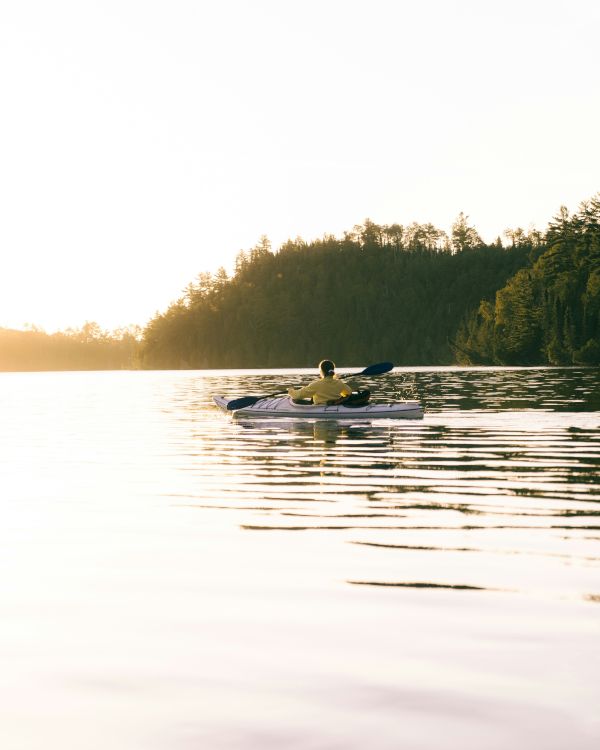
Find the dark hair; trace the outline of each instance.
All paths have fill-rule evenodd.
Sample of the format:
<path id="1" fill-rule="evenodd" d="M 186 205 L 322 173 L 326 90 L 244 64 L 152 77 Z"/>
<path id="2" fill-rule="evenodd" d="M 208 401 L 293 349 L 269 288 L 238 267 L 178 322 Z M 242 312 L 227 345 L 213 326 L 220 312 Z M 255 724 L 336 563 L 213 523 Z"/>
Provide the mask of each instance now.
<path id="1" fill-rule="evenodd" d="M 335 370 L 335 365 L 332 361 L 328 360 L 322 360 L 319 364 L 319 368 L 325 377 L 326 376 L 333 375 Z"/>

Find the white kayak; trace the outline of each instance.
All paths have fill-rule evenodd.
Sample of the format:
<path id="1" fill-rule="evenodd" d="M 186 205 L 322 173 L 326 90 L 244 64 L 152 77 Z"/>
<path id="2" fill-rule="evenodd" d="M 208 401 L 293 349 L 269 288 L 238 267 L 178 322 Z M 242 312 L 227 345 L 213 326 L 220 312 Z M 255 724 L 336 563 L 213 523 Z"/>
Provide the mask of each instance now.
<path id="1" fill-rule="evenodd" d="M 294 417 L 320 419 L 376 419 L 380 418 L 395 419 L 423 419 L 423 410 L 419 402 L 413 401 L 401 401 L 389 403 L 370 403 L 364 406 L 336 405 L 314 405 L 294 403 L 289 396 L 266 397 L 251 405 L 231 411 L 232 415 L 247 417 Z M 231 400 L 224 396 L 214 396 L 213 399 L 217 406 L 227 412 L 227 403 Z"/>

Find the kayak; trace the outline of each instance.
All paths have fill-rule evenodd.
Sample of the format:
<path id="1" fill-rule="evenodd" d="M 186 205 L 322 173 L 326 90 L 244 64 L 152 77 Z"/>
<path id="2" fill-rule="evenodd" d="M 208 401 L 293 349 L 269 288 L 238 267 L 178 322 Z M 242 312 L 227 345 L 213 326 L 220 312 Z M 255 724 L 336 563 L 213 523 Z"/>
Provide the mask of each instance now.
<path id="1" fill-rule="evenodd" d="M 294 417 L 318 419 L 374 419 L 378 418 L 397 419 L 423 419 L 423 410 L 419 402 L 413 401 L 401 401 L 389 403 L 371 403 L 361 406 L 343 405 L 319 405 L 294 403 L 288 395 L 261 399 L 251 405 L 228 412 L 236 416 L 251 417 Z M 213 396 L 216 406 L 227 412 L 227 405 L 230 400 L 225 396 Z"/>

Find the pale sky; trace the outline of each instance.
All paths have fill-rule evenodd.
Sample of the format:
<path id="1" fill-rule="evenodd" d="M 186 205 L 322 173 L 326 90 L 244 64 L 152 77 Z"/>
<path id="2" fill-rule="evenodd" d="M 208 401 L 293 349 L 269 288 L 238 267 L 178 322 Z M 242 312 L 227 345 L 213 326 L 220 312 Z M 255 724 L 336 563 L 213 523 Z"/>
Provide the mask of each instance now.
<path id="1" fill-rule="evenodd" d="M 157 310 L 163 311 L 200 272 L 232 267 L 237 251 L 250 248 L 266 233 L 276 248 L 290 236 L 314 239 L 328 233 L 340 235 L 368 217 L 378 223 L 430 222 L 447 231 L 460 210 L 465 212 L 487 242 L 509 227 L 544 227 L 561 204 L 572 210 L 600 190 L 600 4 L 595 0 L 409 0 L 51 0 L 0 0 L 0 328 L 37 324 L 49 331 L 94 321 L 107 328 L 146 322 Z"/>

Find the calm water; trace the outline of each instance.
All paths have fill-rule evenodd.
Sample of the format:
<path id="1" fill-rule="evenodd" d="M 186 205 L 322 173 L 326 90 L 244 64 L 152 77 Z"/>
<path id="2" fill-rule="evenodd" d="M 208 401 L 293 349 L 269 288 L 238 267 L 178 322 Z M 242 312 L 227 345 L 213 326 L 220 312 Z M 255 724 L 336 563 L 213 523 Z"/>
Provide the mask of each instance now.
<path id="1" fill-rule="evenodd" d="M 298 372 L 41 373 L 0 375 L 0 691 L 0 745 L 11 750 L 104 750 L 375 749 L 575 750 L 600 748 L 600 378 L 598 369 L 439 369 L 401 371 L 369 381 L 376 397 L 418 396 L 427 408 L 423 421 L 349 423 L 235 420 L 212 407 L 211 393 L 264 394 L 301 379 Z"/>

